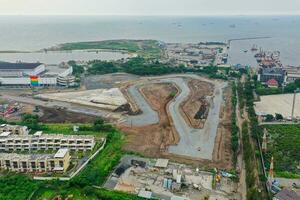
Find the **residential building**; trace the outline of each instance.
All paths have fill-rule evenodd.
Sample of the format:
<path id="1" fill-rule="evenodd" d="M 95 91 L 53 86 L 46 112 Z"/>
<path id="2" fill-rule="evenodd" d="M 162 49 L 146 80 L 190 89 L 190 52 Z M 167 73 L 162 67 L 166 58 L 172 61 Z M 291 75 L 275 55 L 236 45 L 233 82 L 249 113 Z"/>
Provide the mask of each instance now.
<path id="1" fill-rule="evenodd" d="M 35 133 L 34 135 L 18 135 L 6 134 L 7 132 L 0 135 L 0 151 L 4 152 L 25 151 L 48 150 L 57 150 L 63 148 L 67 148 L 73 151 L 90 151 L 94 148 L 95 144 L 95 140 L 94 136 L 69 135 L 53 134 L 44 134 L 40 131 Z"/>
<path id="2" fill-rule="evenodd" d="M 29 134 L 29 130 L 27 126 L 11 125 L 6 124 L 2 124 L 1 126 L 0 124 L 0 134 L 4 133 L 5 132 L 9 132 L 14 135 L 27 135 Z"/>
<path id="3" fill-rule="evenodd" d="M 18 172 L 30 172 L 34 173 L 53 172 L 66 172 L 70 164 L 70 159 L 71 157 L 68 149 L 60 149 L 54 154 L 32 154 L 28 155 L 12 153 L 0 153 L 0 168 L 6 170 Z"/>

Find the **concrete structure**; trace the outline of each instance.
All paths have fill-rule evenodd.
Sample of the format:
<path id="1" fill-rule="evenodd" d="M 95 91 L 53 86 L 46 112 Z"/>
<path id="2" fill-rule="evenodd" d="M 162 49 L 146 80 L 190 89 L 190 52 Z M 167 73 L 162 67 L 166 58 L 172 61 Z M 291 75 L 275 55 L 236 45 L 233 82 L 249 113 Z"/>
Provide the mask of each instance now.
<path id="1" fill-rule="evenodd" d="M 35 96 L 42 99 L 46 99 L 55 101 L 59 101 L 77 104 L 87 106 L 97 107 L 98 108 L 110 110 L 115 110 L 122 106 L 128 104 L 127 100 L 124 95 L 119 88 L 112 88 L 108 89 L 97 89 L 93 90 L 77 91 L 73 92 L 55 93 L 46 93 L 37 95 Z"/>
<path id="2" fill-rule="evenodd" d="M 0 135 L 0 151 L 5 152 L 21 151 L 52 150 L 57 150 L 63 148 L 67 148 L 73 151 L 90 151 L 94 148 L 95 144 L 95 140 L 93 136 L 68 135 L 54 134 L 42 134 L 42 132 L 38 132 L 33 135 L 19 135 L 21 136 L 11 134 L 7 135 Z"/>
<path id="3" fill-rule="evenodd" d="M 157 161 L 155 165 L 155 167 L 162 168 L 166 168 L 168 165 L 169 160 L 167 159 L 157 159 Z"/>
<path id="4" fill-rule="evenodd" d="M 73 68 L 67 64 L 63 63 L 59 65 L 50 65 L 46 66 L 41 63 L 0 63 L 0 85 L 7 86 L 26 86 L 30 87 L 31 83 L 30 76 L 38 76 L 38 82 L 39 86 L 71 86 L 75 85 L 75 77 L 72 76 Z"/>
<path id="5" fill-rule="evenodd" d="M 284 115 L 282 116 L 287 119 L 291 117 L 292 112 L 293 108 L 293 104 L 294 94 L 281 94 L 279 95 L 274 95 L 260 96 L 260 100 L 259 102 L 255 102 L 255 110 L 256 114 L 260 116 L 264 116 L 268 114 L 272 114 L 274 117 L 276 113 Z M 295 102 L 294 111 L 294 117 L 299 118 L 300 118 L 300 101 L 297 99 L 300 97 L 297 97 Z"/>
<path id="6" fill-rule="evenodd" d="M 300 196 L 294 191 L 293 190 L 289 190 L 285 188 L 285 189 L 282 190 L 276 194 L 273 198 L 273 200 L 300 200 Z"/>
<path id="7" fill-rule="evenodd" d="M 274 79 L 281 85 L 285 83 L 286 81 L 286 72 L 283 68 L 275 67 L 271 68 L 267 68 L 261 67 L 258 71 L 258 81 L 262 82 L 263 83 L 267 83 L 269 80 Z"/>
<path id="8" fill-rule="evenodd" d="M 31 172 L 35 173 L 52 172 L 66 172 L 70 164 L 70 157 L 69 150 L 67 149 L 59 149 L 57 153 L 55 154 L 33 154 L 29 155 L 10 153 L 0 153 L 0 168 L 6 170 L 18 172 Z"/>
<path id="9" fill-rule="evenodd" d="M 29 130 L 27 126 L 11 125 L 6 124 L 2 124 L 1 126 L 0 124 L 0 138 L 2 133 L 8 132 L 14 135 L 27 135 L 29 134 Z"/>

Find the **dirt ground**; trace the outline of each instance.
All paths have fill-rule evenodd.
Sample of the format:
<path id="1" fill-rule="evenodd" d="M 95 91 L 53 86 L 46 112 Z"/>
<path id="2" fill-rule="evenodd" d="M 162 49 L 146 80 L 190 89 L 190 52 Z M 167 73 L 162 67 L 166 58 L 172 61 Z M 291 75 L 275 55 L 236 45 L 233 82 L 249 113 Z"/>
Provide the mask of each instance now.
<path id="1" fill-rule="evenodd" d="M 171 84 L 157 84 L 149 84 L 141 88 L 141 90 L 147 99 L 152 108 L 158 112 L 160 117 L 160 123 L 158 124 L 140 127 L 130 127 L 122 125 L 119 125 L 119 128 L 126 133 L 127 137 L 127 141 L 123 148 L 126 150 L 131 151 L 139 152 L 146 156 L 153 157 L 161 157 L 163 151 L 165 151 L 167 146 L 176 144 L 179 140 L 178 134 L 176 132 L 172 127 L 172 122 L 168 116 L 167 111 L 167 107 L 168 103 L 172 100 L 171 94 L 175 92 L 176 93 L 178 92 L 175 86 Z"/>
<path id="2" fill-rule="evenodd" d="M 213 93 L 213 85 L 210 83 L 202 81 L 195 79 L 191 79 L 189 80 L 188 81 L 188 85 L 191 91 L 191 93 L 186 101 L 184 101 L 181 108 L 182 114 L 185 120 L 191 127 L 196 128 L 203 128 L 205 121 L 205 119 L 198 119 L 197 120 L 196 115 L 199 111 L 199 110 L 202 105 L 205 106 L 206 101 L 208 103 L 206 99 L 207 96 L 211 96 Z M 208 105 L 205 107 L 209 107 L 209 103 Z"/>
<path id="3" fill-rule="evenodd" d="M 90 123 L 95 121 L 96 117 L 86 115 L 82 114 L 75 113 L 64 110 L 59 110 L 51 108 L 41 108 L 41 113 L 43 114 L 40 118 L 41 122 L 48 123 Z"/>
<path id="4" fill-rule="evenodd" d="M 167 158 L 175 162 L 183 163 L 187 164 L 191 164 L 200 168 L 204 167 L 203 166 L 211 168 L 216 167 L 220 169 L 225 169 L 229 170 L 232 169 L 232 165 L 231 140 L 231 90 L 229 87 L 224 90 L 224 96 L 225 102 L 222 106 L 220 116 L 220 122 L 218 130 L 218 133 L 216 137 L 214 150 L 213 155 L 213 161 L 208 160 L 191 158 L 189 157 L 176 155 L 165 152 L 162 153 L 162 157 Z"/>
<path id="5" fill-rule="evenodd" d="M 225 102 L 222 106 L 220 116 L 221 119 L 215 143 L 215 148 L 213 154 L 213 161 L 208 160 L 198 159 L 182 156 L 171 154 L 165 151 L 167 146 L 177 144 L 180 139 L 172 123 L 172 119 L 168 113 L 168 103 L 172 100 L 170 94 L 178 91 L 174 85 L 165 83 L 165 84 L 152 83 L 141 88 L 142 93 L 144 94 L 152 108 L 158 112 L 160 117 L 160 124 L 140 127 L 130 127 L 122 125 L 118 126 L 127 136 L 127 142 L 123 147 L 125 150 L 137 152 L 149 157 L 160 157 L 167 158 L 173 161 L 182 163 L 191 164 L 200 167 L 206 166 L 207 167 L 214 167 L 226 169 L 232 169 L 231 148 L 231 131 L 230 127 L 231 113 L 231 91 L 228 87 L 224 92 L 224 96 Z M 212 86 L 211 84 L 195 80 L 191 80 L 190 84 L 198 84 L 196 92 L 193 92 L 193 99 L 195 103 L 191 107 L 201 105 L 196 100 L 198 96 L 208 95 L 212 95 Z M 187 109 L 192 110 L 189 106 L 185 105 Z M 193 102 L 190 99 L 186 102 Z M 211 89 L 204 88 L 209 86 Z M 196 86 L 192 86 L 194 89 Z"/>
<path id="6" fill-rule="evenodd" d="M 213 154 L 213 159 L 215 163 L 217 163 L 224 168 L 230 169 L 232 166 L 232 159 L 231 138 L 231 112 L 232 108 L 231 101 L 231 91 L 230 87 L 227 87 L 224 91 L 224 96 L 225 102 L 222 106 L 220 113 L 220 121 L 218 129 L 218 133 L 216 137 L 215 144 L 215 146 Z"/>

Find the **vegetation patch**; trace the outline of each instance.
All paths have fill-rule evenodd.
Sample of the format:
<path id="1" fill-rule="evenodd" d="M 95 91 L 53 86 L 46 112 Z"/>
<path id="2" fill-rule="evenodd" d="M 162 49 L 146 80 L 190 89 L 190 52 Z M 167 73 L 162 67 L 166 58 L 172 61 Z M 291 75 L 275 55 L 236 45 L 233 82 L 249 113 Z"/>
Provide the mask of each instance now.
<path id="1" fill-rule="evenodd" d="M 100 41 L 82 42 L 66 43 L 62 44 L 56 49 L 54 50 L 72 50 L 99 49 L 109 50 L 122 51 L 126 51 L 130 53 L 136 53 L 141 56 L 150 57 L 161 57 L 163 52 L 163 50 L 161 47 L 159 42 L 155 40 L 108 40 L 104 41 Z"/>
<path id="2" fill-rule="evenodd" d="M 232 85 L 232 96 L 231 101 L 232 105 L 231 122 L 231 134 L 232 132 L 231 139 L 231 143 L 233 154 L 233 161 L 234 167 L 236 167 L 237 161 L 237 153 L 239 146 L 239 142 L 238 131 L 239 129 L 236 123 L 237 123 L 236 109 L 237 103 L 237 98 L 236 94 L 237 92 L 237 88 L 235 82 L 233 82 Z"/>
<path id="3" fill-rule="evenodd" d="M 290 178 L 295 178 L 300 177 L 300 171 L 299 167 L 300 163 L 300 124 L 296 124 L 294 125 L 268 125 L 264 127 L 267 128 L 269 134 L 268 138 L 267 153 L 264 154 L 265 158 L 266 166 L 269 169 L 271 157 L 274 156 L 274 166 L 275 176 Z"/>
<path id="4" fill-rule="evenodd" d="M 13 174 L 6 174 L 8 175 L 1 176 L 0 179 L 0 199 L 3 200 L 22 200 L 26 199 L 39 187 L 40 183 L 34 181 L 30 178 L 26 176 Z"/>

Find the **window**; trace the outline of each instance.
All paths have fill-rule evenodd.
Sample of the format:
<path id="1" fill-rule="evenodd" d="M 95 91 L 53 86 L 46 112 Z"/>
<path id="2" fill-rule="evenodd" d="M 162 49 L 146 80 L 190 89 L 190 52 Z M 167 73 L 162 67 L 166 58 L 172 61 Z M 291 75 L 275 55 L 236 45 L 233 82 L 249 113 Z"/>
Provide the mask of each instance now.
<path id="1" fill-rule="evenodd" d="M 62 161 L 63 160 L 59 161 L 59 166 L 62 167 L 64 166 L 64 162 Z"/>
<path id="2" fill-rule="evenodd" d="M 26 162 L 22 162 L 22 168 L 27 168 L 27 163 Z"/>
<path id="3" fill-rule="evenodd" d="M 36 167 L 36 163 L 35 162 L 31 162 L 31 166 L 34 170 Z"/>
<path id="4" fill-rule="evenodd" d="M 40 167 L 44 169 L 45 167 L 45 162 L 40 162 Z"/>
<path id="5" fill-rule="evenodd" d="M 18 164 L 15 160 L 13 163 L 13 168 L 18 168 Z"/>
<path id="6" fill-rule="evenodd" d="M 54 161 L 50 161 L 50 165 L 52 169 L 53 168 L 55 167 L 55 162 Z"/>
<path id="7" fill-rule="evenodd" d="M 10 162 L 11 161 L 7 160 L 5 162 L 6 167 L 10 167 Z"/>

